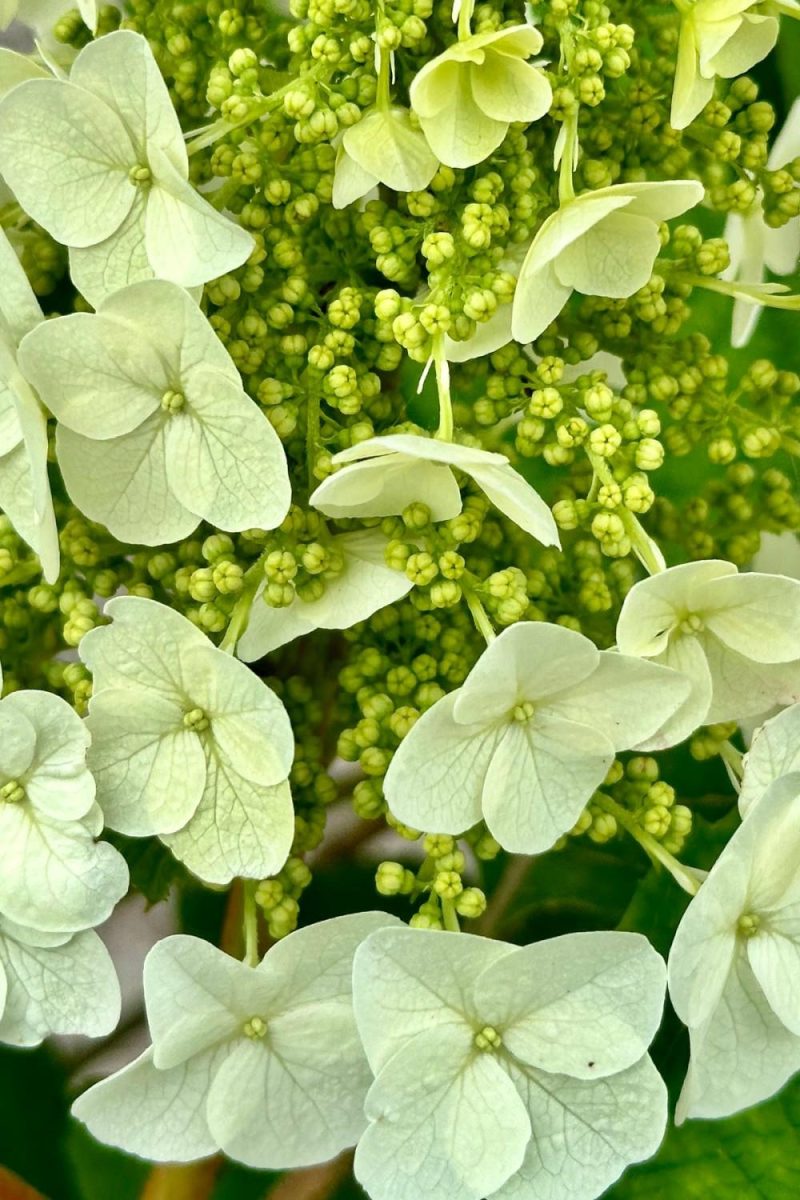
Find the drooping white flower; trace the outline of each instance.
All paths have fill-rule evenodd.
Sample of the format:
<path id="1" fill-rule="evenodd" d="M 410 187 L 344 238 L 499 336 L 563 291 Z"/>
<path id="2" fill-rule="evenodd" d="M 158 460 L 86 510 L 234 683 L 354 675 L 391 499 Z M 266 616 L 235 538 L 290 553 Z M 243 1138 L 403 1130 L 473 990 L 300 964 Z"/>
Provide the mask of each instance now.
<path id="1" fill-rule="evenodd" d="M 723 235 L 730 249 L 730 266 L 721 276 L 728 280 L 741 280 L 748 283 L 761 283 L 765 277 L 765 268 L 779 275 L 791 274 L 797 267 L 800 256 L 800 221 L 795 217 L 779 228 L 772 228 L 765 222 L 761 195 L 748 213 L 732 213 L 728 216 Z M 767 169 L 774 172 L 800 155 L 800 100 L 796 100 L 769 154 Z M 738 347 L 746 345 L 754 331 L 762 311 L 762 306 L 738 298 L 733 301 L 731 345 Z"/>
<path id="2" fill-rule="evenodd" d="M 412 584 L 402 571 L 394 570 L 386 565 L 383 553 L 388 541 L 379 530 L 369 529 L 336 536 L 331 539 L 331 547 L 344 557 L 342 572 L 325 581 L 325 592 L 319 600 L 306 602 L 296 597 L 287 608 L 273 608 L 263 601 L 264 584 L 259 587 L 252 606 L 247 627 L 238 644 L 237 652 L 244 661 L 253 662 L 297 637 L 319 629 L 344 629 L 366 619 L 380 609 L 399 600 L 410 591 Z"/>
<path id="3" fill-rule="evenodd" d="M 251 1166 L 265 1168 L 297 1167 L 329 1159 L 356 1141 L 366 1124 L 362 1104 L 372 1078 L 357 1034 L 352 1008 L 352 959 L 357 946 L 369 934 L 396 919 L 376 912 L 335 918 L 294 932 L 271 948 L 257 967 L 250 967 L 197 938 L 180 935 L 161 940 L 149 953 L 144 968 L 145 1000 L 153 1047 L 120 1072 L 81 1095 L 72 1110 L 97 1138 L 134 1154 L 160 1161 L 188 1161 L 220 1151 Z"/>
<path id="4" fill-rule="evenodd" d="M 114 623 L 91 630 L 80 642 L 80 655 L 93 673 L 94 685 L 87 723 L 92 735 L 89 763 L 97 784 L 98 799 L 109 827 L 132 836 L 158 835 L 190 870 L 209 883 L 224 884 L 238 876 L 260 878 L 277 873 L 285 863 L 295 833 L 289 779 L 295 744 L 286 710 L 272 691 L 243 664 L 212 645 L 202 632 L 183 616 L 157 602 L 133 596 L 109 600 L 105 610 Z"/>
<path id="5" fill-rule="evenodd" d="M 0 916 L 0 1043 L 16 1046 L 36 1046 L 49 1034 L 76 1034 L 97 1037 L 110 1033 L 118 1023 L 120 1012 L 120 989 L 113 963 L 100 938 L 91 930 L 74 934 L 40 931 L 21 927 Z"/>
<path id="6" fill-rule="evenodd" d="M 40 324 L 23 339 L 18 353 L 22 368 L 58 421 L 57 456 L 70 497 L 86 515 L 106 525 L 120 540 L 158 545 L 186 538 L 204 518 L 221 529 L 275 528 L 288 512 L 291 493 L 284 450 L 272 425 L 244 391 L 236 367 L 204 316 L 184 289 L 163 280 L 147 280 L 119 291 L 102 303 L 97 314 L 77 313 Z"/>
<path id="7" fill-rule="evenodd" d="M 377 107 L 370 111 L 356 124 L 346 129 L 338 149 L 333 186 L 332 199 L 334 208 L 344 208 L 364 196 L 380 183 L 398 192 L 418 191 L 427 188 L 439 165 L 422 132 L 412 125 L 409 112 L 400 105 Z"/>
<path id="8" fill-rule="evenodd" d="M 611 651 L 599 651 L 586 637 L 557 625 L 523 621 L 503 631 L 484 653 L 463 684 L 427 710 L 407 734 L 393 758 L 385 780 L 386 799 L 394 815 L 412 827 L 459 835 L 483 818 L 494 837 L 508 850 L 532 854 L 543 852 L 573 826 L 595 789 L 602 783 L 617 751 L 645 744 L 683 701 L 690 686 L 681 675 Z"/>
<path id="9" fill-rule="evenodd" d="M 544 74 L 526 60 L 541 50 L 543 42 L 539 31 L 526 23 L 471 36 L 456 42 L 422 68 L 411 83 L 410 100 L 430 146 L 437 158 L 447 166 L 463 168 L 482 162 L 501 144 L 512 122 L 534 122 L 546 114 L 552 101 L 552 90 Z"/>
<path id="10" fill-rule="evenodd" d="M 771 1096 L 800 1066 L 800 775 L 781 778 L 760 798 L 724 850 L 687 910 L 676 934 L 669 958 L 669 989 L 675 1010 L 690 1030 L 691 1063 L 677 1110 L 677 1117 L 723 1117 Z"/>
<path id="11" fill-rule="evenodd" d="M 128 872 L 123 858 L 110 844 L 94 842 L 98 830 L 94 783 L 85 763 L 89 738 L 83 722 L 64 700 L 48 692 L 16 691 L 0 701 L 0 844 L 3 848 L 3 866 L 0 875 L 0 914 L 23 926 L 56 933 L 86 929 L 103 921 L 128 888 Z"/>
<path id="12" fill-rule="evenodd" d="M 187 155 L 179 122 L 145 36 L 122 29 L 89 43 L 76 57 L 68 81 L 51 79 L 24 81 L 0 102 L 0 169 L 24 209 L 70 250 L 71 273 L 76 286 L 95 307 L 108 295 L 127 284 L 155 276 L 192 288 L 243 264 L 254 246 L 250 234 L 218 212 L 189 184 Z M 36 154 L 31 154 L 31 129 L 36 128 Z"/>
<path id="13" fill-rule="evenodd" d="M 755 572 L 739 574 L 735 565 L 717 559 L 679 565 L 636 584 L 625 598 L 617 626 L 617 644 L 622 653 L 645 657 L 683 672 L 693 684 L 687 701 L 661 731 L 673 743 L 681 740 L 701 725 L 763 715 L 776 705 L 789 705 L 800 698 L 800 581 Z"/>
<path id="14" fill-rule="evenodd" d="M 767 721 L 755 731 L 750 747 L 743 761 L 744 771 L 738 799 L 740 813 L 744 818 L 753 806 L 767 791 L 772 784 L 786 775 L 800 771 L 800 704 L 794 704 Z"/>
<path id="15" fill-rule="evenodd" d="M 355 953 L 353 995 L 357 1024 L 375 1080 L 365 1102 L 369 1127 L 357 1146 L 354 1172 L 373 1200 L 475 1200 L 546 1196 L 548 1200 L 591 1200 L 605 1190 L 628 1164 L 651 1156 L 659 1145 L 666 1123 L 666 1088 L 645 1052 L 660 1022 L 664 993 L 665 965 L 641 935 L 626 933 L 578 933 L 520 948 L 466 934 L 395 928 L 374 932 Z"/>
<path id="16" fill-rule="evenodd" d="M 512 310 L 513 338 L 522 343 L 535 340 L 560 313 L 573 292 L 613 298 L 628 298 L 648 282 L 660 248 L 659 223 L 680 215 L 701 201 L 704 194 L 702 184 L 689 180 L 616 184 L 582 194 L 565 203 L 544 221 L 529 248 L 519 274 Z"/>
<path id="17" fill-rule="evenodd" d="M 681 6 L 681 22 L 670 121 L 674 129 L 683 129 L 695 119 L 713 96 L 716 77 L 732 78 L 748 71 L 771 51 L 777 40 L 780 24 L 776 16 L 749 11 L 760 5 L 758 0 L 695 0 Z M 787 9 L 794 1 L 782 6 Z"/>
<path id="18" fill-rule="evenodd" d="M 447 520 L 459 514 L 462 506 L 460 490 L 452 470 L 460 470 L 474 480 L 492 503 L 506 516 L 545 545 L 559 545 L 557 528 L 549 507 L 533 488 L 513 469 L 505 456 L 445 441 L 408 434 L 389 434 L 368 439 L 334 455 L 332 463 L 348 465 L 324 480 L 310 497 L 310 503 L 330 517 L 374 517 L 400 514 L 410 504 L 418 500 L 430 507 L 432 521 Z"/>
<path id="19" fill-rule="evenodd" d="M 18 345 L 24 335 L 45 320 L 23 269 L 4 232 L 0 228 L 0 505 L 18 532 L 39 556 L 45 578 L 52 583 L 57 579 L 60 567 L 60 550 L 47 469 L 48 440 L 46 419 L 38 399 L 32 390 L 18 363 Z"/>

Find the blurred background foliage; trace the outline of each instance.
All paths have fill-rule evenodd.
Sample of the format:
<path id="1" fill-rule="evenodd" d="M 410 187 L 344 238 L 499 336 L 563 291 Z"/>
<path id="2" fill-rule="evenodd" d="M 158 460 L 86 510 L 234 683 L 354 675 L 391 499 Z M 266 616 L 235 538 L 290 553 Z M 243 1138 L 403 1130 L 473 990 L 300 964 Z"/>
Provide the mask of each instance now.
<path id="1" fill-rule="evenodd" d="M 46 1045 L 32 1052 L 0 1048 L 0 1200 L 269 1200 L 363 1200 L 364 1192 L 353 1182 L 348 1155 L 331 1165 L 285 1176 L 251 1170 L 220 1160 L 188 1167 L 156 1168 L 98 1144 L 69 1115 L 76 1068 L 81 1067 L 84 1087 L 91 1077 L 91 1065 Z M 604 1200 L 797 1200 L 800 1196 L 800 1080 L 795 1080 L 779 1096 L 743 1114 L 723 1121 L 695 1121 L 669 1131 L 657 1157 L 630 1169 Z M 666 954 L 687 900 L 669 877 L 649 866 L 636 846 L 627 841 L 598 846 L 571 840 L 563 851 L 531 861 L 504 913 L 497 933 L 510 941 L 523 943 L 582 929 L 636 929 L 648 935 L 657 949 Z M 699 764 L 680 746 L 664 758 L 664 775 L 699 815 L 683 859 L 697 866 L 710 866 L 737 821 L 730 789 L 718 760 Z M 374 862 L 355 859 L 321 865 L 303 901 L 303 923 L 379 906 L 374 887 Z M 763 97 L 775 104 L 779 126 L 800 88 L 800 23 L 784 20 L 778 49 L 754 71 Z M 735 370 L 760 357 L 773 359 L 781 368 L 800 371 L 800 342 L 796 314 L 766 311 L 747 350 L 728 351 Z M 675 1102 L 689 1057 L 687 1036 L 669 1007 L 652 1053 Z M 188 932 L 219 942 L 226 897 L 187 886 L 182 891 L 180 925 Z M 695 324 L 722 350 L 729 346 L 730 303 L 722 298 L 694 292 Z M 137 884 L 156 901 L 174 881 L 170 857 L 150 844 L 149 858 L 142 853 L 131 871 Z M 660 487 L 676 499 L 692 493 L 708 467 L 702 456 L 669 460 L 659 475 Z M 489 897 L 505 864 L 503 856 L 481 867 Z M 425 392 L 416 419 L 425 421 Z M 414 388 L 418 368 L 409 376 L 409 392 Z M 797 474 L 796 463 L 782 465 Z"/>

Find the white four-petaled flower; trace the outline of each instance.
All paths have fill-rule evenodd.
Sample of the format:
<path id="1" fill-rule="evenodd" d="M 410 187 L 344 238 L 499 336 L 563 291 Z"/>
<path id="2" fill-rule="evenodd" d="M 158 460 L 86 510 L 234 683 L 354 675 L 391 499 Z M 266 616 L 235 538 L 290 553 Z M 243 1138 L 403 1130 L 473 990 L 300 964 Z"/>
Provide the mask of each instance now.
<path id="1" fill-rule="evenodd" d="M 677 674 L 610 651 L 599 651 L 589 639 L 562 626 L 522 621 L 503 632 L 486 650 L 462 686 L 434 704 L 413 726 L 394 756 L 385 780 L 386 798 L 394 815 L 412 827 L 446 833 L 460 834 L 484 818 L 493 836 L 509 851 L 542 853 L 575 824 L 585 804 L 605 777 L 617 751 L 645 744 L 688 695 L 689 683 Z"/>
<path id="2" fill-rule="evenodd" d="M 331 919 L 293 933 L 272 947 L 255 969 L 194 937 L 178 935 L 160 941 L 149 954 L 144 969 L 145 1001 L 153 1045 L 139 1059 L 80 1096 L 72 1111 L 99 1139 L 142 1157 L 163 1161 L 189 1161 L 221 1150 L 233 1158 L 260 1168 L 297 1167 L 329 1159 L 355 1142 L 365 1127 L 364 1098 L 372 1079 L 355 1026 L 352 1005 L 352 959 L 357 946 L 369 934 L 396 919 L 375 911 Z"/>
<path id="3" fill-rule="evenodd" d="M 122 29 L 89 43 L 76 57 L 68 80 L 36 79 L 21 83 L 0 102 L 0 169 L 23 208 L 57 240 L 69 247 L 72 281 L 94 306 L 120 287 L 155 275 L 190 288 L 242 265 L 253 249 L 252 237 L 236 223 L 217 212 L 189 183 L 187 153 L 178 119 L 145 36 Z M 31 155 L 31 129 L 36 129 L 36 153 Z"/>
<path id="4" fill-rule="evenodd" d="M 186 538 L 204 518 L 221 529 L 275 528 L 288 512 L 291 493 L 285 454 L 273 426 L 244 391 L 236 367 L 204 316 L 185 290 L 164 280 L 149 280 L 124 288 L 103 302 L 96 314 L 78 313 L 41 323 L 24 338 L 19 349 L 20 365 L 58 421 L 57 456 L 71 498 L 87 516 L 106 525 L 120 540 L 157 545 Z"/>
<path id="5" fill-rule="evenodd" d="M 330 517 L 374 517 L 400 514 L 410 503 L 421 502 L 430 507 L 432 521 L 447 520 L 459 514 L 462 506 L 460 489 L 452 471 L 459 470 L 469 476 L 502 513 L 545 545 L 559 545 L 557 527 L 548 505 L 511 465 L 504 455 L 414 434 L 390 434 L 367 439 L 333 456 L 333 464 L 347 464 L 322 482 L 310 498 L 310 503 Z"/>
<path id="6" fill-rule="evenodd" d="M 532 242 L 520 270 L 512 310 L 513 337 L 520 342 L 534 341 L 561 312 L 573 292 L 613 298 L 628 298 L 648 282 L 661 246 L 659 224 L 688 210 L 703 199 L 703 185 L 692 179 L 619 184 L 586 192 L 565 203 L 543 222 Z"/>
<path id="7" fill-rule="evenodd" d="M 692 690 L 686 702 L 661 730 L 669 745 L 681 740 L 701 725 L 761 716 L 777 705 L 789 705 L 800 698 L 800 580 L 754 572 L 739 574 L 735 565 L 717 559 L 679 565 L 636 584 L 625 598 L 617 626 L 617 642 L 621 653 L 645 657 L 680 670 L 691 680 Z"/>
<path id="8" fill-rule="evenodd" d="M 105 610 L 114 623 L 91 631 L 81 641 L 80 654 L 93 673 L 94 689 L 87 722 L 93 736 L 89 762 L 97 784 L 98 797 L 109 827 L 133 836 L 158 835 L 187 867 L 205 881 L 223 885 L 237 876 L 260 878 L 277 873 L 286 861 L 295 831 L 288 777 L 295 749 L 291 726 L 283 704 L 267 686 L 243 664 L 212 645 L 203 633 L 177 612 L 150 600 L 134 597 L 111 599 Z"/>
<path id="9" fill-rule="evenodd" d="M 760 798 L 722 853 L 685 914 L 676 934 L 669 957 L 669 990 L 675 1010 L 690 1030 L 691 1054 L 689 1069 L 677 1110 L 677 1117 L 723 1117 L 772 1096 L 800 1066 L 800 774 L 782 777 Z"/>
<path id="10" fill-rule="evenodd" d="M 365 114 L 358 123 L 346 129 L 338 148 L 332 194 L 334 208 L 343 208 L 364 196 L 380 183 L 398 192 L 418 191 L 427 187 L 438 168 L 438 161 L 421 131 L 413 126 L 408 110 L 396 105 L 377 107 Z"/>
<path id="11" fill-rule="evenodd" d="M 471 935 L 403 928 L 379 930 L 355 953 L 353 997 L 358 1027 L 375 1080 L 365 1102 L 370 1125 L 357 1147 L 354 1171 L 373 1200 L 504 1200 L 544 1195 L 550 1200 L 590 1200 L 605 1190 L 628 1164 L 651 1156 L 659 1145 L 666 1123 L 666 1089 L 646 1052 L 661 1018 L 665 981 L 664 963 L 641 935 L 624 933 L 578 933 L 521 948 Z"/>

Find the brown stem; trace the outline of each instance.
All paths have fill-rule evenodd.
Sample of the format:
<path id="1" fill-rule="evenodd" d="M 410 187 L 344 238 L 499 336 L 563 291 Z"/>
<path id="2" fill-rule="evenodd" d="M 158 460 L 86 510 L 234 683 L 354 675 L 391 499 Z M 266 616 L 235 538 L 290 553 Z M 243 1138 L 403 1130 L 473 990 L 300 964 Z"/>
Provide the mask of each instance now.
<path id="1" fill-rule="evenodd" d="M 44 1195 L 30 1186 L 17 1176 L 5 1168 L 0 1166 L 0 1200 L 47 1200 Z"/>
<path id="2" fill-rule="evenodd" d="M 223 1158 L 217 1157 L 198 1163 L 183 1165 L 156 1166 L 149 1176 L 139 1200 L 209 1200 L 213 1192 L 217 1177 L 223 1164 Z"/>
<path id="3" fill-rule="evenodd" d="M 335 1159 L 325 1164 L 291 1172 L 279 1180 L 275 1186 L 267 1191 L 263 1200 L 327 1200 L 334 1193 L 350 1172 L 353 1158 L 353 1151 L 347 1151 Z"/>
<path id="4" fill-rule="evenodd" d="M 482 917 L 476 922 L 473 931 L 478 934 L 487 937 L 494 937 L 500 927 L 517 892 L 532 865 L 532 858 L 525 856 L 511 856 L 504 870 L 490 903 Z"/>

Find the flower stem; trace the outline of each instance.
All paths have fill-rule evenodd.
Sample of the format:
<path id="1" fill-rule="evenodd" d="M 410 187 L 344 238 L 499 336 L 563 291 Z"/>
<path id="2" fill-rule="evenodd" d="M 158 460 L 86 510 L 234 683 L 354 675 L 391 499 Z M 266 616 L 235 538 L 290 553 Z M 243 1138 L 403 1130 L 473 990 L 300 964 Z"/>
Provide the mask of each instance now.
<path id="1" fill-rule="evenodd" d="M 629 811 L 604 794 L 596 793 L 592 801 L 613 816 L 617 821 L 640 845 L 652 861 L 665 867 L 682 889 L 694 897 L 700 888 L 700 880 L 639 825 Z"/>
<path id="2" fill-rule="evenodd" d="M 255 881 L 245 880 L 243 884 L 243 925 L 244 951 L 244 962 L 253 967 L 257 966 L 259 961 L 258 940 L 258 927 L 257 910 L 255 898 L 256 885 Z"/>
<path id="3" fill-rule="evenodd" d="M 568 203 L 574 199 L 573 166 L 578 134 L 578 110 L 577 105 L 574 110 L 568 113 L 564 122 L 564 129 L 565 137 L 560 164 L 559 175 L 559 203 L 563 205 Z"/>
<path id="4" fill-rule="evenodd" d="M 458 40 L 461 41 L 468 39 L 471 35 L 471 19 L 473 14 L 474 4 L 474 0 L 461 0 L 458 19 Z"/>
<path id="5" fill-rule="evenodd" d="M 235 604 L 225 633 L 219 645 L 219 649 L 231 654 L 235 653 L 237 643 L 246 628 L 255 595 L 262 576 L 263 563 L 268 552 L 266 549 L 248 569 L 244 576 L 244 584 L 242 592 Z"/>
<path id="6" fill-rule="evenodd" d="M 434 337 L 432 351 L 437 387 L 439 410 L 439 424 L 435 435 L 437 439 L 445 441 L 453 441 L 454 426 L 450 385 L 450 376 L 449 365 L 445 356 L 443 336 L 438 334 Z"/>
<path id="7" fill-rule="evenodd" d="M 665 569 L 665 564 L 657 555 L 655 551 L 657 548 L 634 514 L 623 505 L 618 511 L 627 535 L 637 556 L 651 576 L 659 573 Z M 610 486 L 615 482 L 612 471 L 603 457 L 587 452 L 594 471 L 592 488 L 587 499 L 592 498 L 597 481 Z"/>
<path id="8" fill-rule="evenodd" d="M 739 792 L 744 773 L 743 762 L 744 755 L 727 739 L 721 743 L 719 751 L 722 760 L 728 770 L 729 777 L 735 788 Z"/>
<path id="9" fill-rule="evenodd" d="M 487 613 L 481 601 L 475 592 L 469 588 L 464 590 L 466 601 L 476 627 L 489 645 L 495 640 L 496 634 Z"/>
<path id="10" fill-rule="evenodd" d="M 454 932 L 460 932 L 460 925 L 454 904 L 452 900 L 441 898 L 441 906 L 444 928 L 449 931 Z"/>

